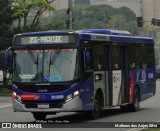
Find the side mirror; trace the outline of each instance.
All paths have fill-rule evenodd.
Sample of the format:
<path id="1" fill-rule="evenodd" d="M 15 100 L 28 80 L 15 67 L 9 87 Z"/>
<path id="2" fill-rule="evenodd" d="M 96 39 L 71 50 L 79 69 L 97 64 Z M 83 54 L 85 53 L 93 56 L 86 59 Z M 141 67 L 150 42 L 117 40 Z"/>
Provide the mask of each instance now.
<path id="1" fill-rule="evenodd" d="M 90 51 L 86 50 L 84 50 L 84 66 L 86 70 L 91 70 L 91 55 Z"/>
<path id="2" fill-rule="evenodd" d="M 89 51 L 88 50 L 85 54 L 86 62 L 87 64 L 91 65 L 91 55 Z"/>

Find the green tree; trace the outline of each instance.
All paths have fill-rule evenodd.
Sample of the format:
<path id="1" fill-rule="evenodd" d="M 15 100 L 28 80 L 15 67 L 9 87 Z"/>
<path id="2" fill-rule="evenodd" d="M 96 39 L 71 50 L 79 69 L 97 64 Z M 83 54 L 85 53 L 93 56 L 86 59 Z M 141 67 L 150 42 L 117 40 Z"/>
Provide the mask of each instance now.
<path id="1" fill-rule="evenodd" d="M 104 28 L 120 30 L 127 30 L 133 33 L 133 34 L 137 34 L 138 29 L 139 30 L 136 23 L 136 17 L 135 13 L 128 8 L 127 7 L 115 8 L 111 7 L 113 6 L 105 5 L 96 5 L 92 6 L 78 6 L 73 8 L 74 27 L 75 30 L 87 29 L 94 28 Z M 67 29 L 65 25 L 66 25 L 66 21 L 68 18 L 66 12 L 66 10 L 62 10 L 58 11 L 55 11 L 50 23 L 49 24 L 51 28 L 49 29 Z M 62 28 L 57 28 L 57 27 L 61 27 Z"/>
<path id="2" fill-rule="evenodd" d="M 110 20 L 108 24 L 110 28 L 115 29 L 121 29 L 126 30 L 127 27 L 125 26 L 127 26 L 125 16 L 123 15 L 117 14 L 113 14 L 115 15 L 112 15 Z"/>
<path id="3" fill-rule="evenodd" d="M 17 18 L 18 22 L 18 31 L 21 32 L 23 31 L 24 32 L 32 30 L 34 30 L 36 27 L 38 25 L 40 16 L 47 10 L 55 11 L 53 10 L 55 10 L 51 5 L 51 3 L 55 1 L 56 0 L 49 0 L 51 1 L 47 0 L 12 0 L 12 4 L 11 5 L 15 12 L 14 11 L 13 17 Z M 26 24 L 28 23 L 29 13 L 30 15 L 32 14 L 33 16 L 31 24 Z M 24 22 L 23 23 L 23 24 L 20 23 Z"/>
<path id="4" fill-rule="evenodd" d="M 9 5 L 9 0 L 0 0 L 0 19 L 1 17 L 0 22 L 0 49 L 2 50 L 11 45 L 11 36 L 12 38 L 11 33 L 12 35 L 11 26 L 13 21 L 12 16 L 12 12 L 13 14 L 12 10 Z"/>

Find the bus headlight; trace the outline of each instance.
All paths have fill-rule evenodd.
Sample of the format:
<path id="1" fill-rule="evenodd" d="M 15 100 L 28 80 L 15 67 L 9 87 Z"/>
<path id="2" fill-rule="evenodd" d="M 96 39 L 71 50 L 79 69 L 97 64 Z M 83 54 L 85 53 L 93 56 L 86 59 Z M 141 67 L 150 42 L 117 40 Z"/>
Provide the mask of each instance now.
<path id="1" fill-rule="evenodd" d="M 13 92 L 14 99 L 15 98 L 16 98 L 17 95 L 16 92 Z"/>
<path id="2" fill-rule="evenodd" d="M 13 96 L 17 101 L 22 102 L 21 96 L 17 95 L 17 93 L 15 92 L 13 92 Z"/>
<path id="3" fill-rule="evenodd" d="M 71 94 L 67 95 L 66 99 L 66 103 L 67 102 L 71 100 L 75 97 L 79 95 L 79 90 L 78 90 L 76 91 L 75 91 Z"/>
<path id="4" fill-rule="evenodd" d="M 74 98 L 75 97 L 79 95 L 79 91 L 75 91 L 73 94 Z"/>

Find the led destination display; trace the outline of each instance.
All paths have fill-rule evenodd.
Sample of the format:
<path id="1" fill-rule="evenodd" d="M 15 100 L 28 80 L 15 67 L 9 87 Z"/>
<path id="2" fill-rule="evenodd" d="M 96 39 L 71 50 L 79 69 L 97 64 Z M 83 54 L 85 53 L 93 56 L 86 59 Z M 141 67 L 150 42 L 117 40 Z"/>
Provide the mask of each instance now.
<path id="1" fill-rule="evenodd" d="M 46 36 L 42 35 L 44 36 L 17 36 L 16 40 L 15 41 L 15 45 L 27 45 L 42 44 L 65 44 L 69 43 L 67 44 L 72 44 L 76 42 L 74 35 L 44 35 Z"/>

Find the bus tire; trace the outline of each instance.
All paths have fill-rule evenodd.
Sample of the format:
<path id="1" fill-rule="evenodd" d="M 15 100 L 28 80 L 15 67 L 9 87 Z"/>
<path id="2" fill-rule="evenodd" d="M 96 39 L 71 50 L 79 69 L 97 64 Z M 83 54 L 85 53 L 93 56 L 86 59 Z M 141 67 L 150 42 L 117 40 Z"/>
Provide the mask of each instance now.
<path id="1" fill-rule="evenodd" d="M 94 105 L 94 109 L 90 111 L 90 115 L 91 119 L 96 119 L 100 117 L 103 113 L 102 106 L 102 101 L 101 103 L 100 95 L 97 94 L 97 97 L 95 98 Z"/>
<path id="2" fill-rule="evenodd" d="M 138 89 L 139 88 L 135 88 L 133 96 L 133 103 L 129 105 L 129 107 L 130 111 L 134 111 L 135 112 L 139 110 L 140 106 L 140 93 Z"/>
<path id="3" fill-rule="evenodd" d="M 46 113 L 34 112 L 32 112 L 33 116 L 35 120 L 45 120 L 45 119 L 47 115 Z"/>

